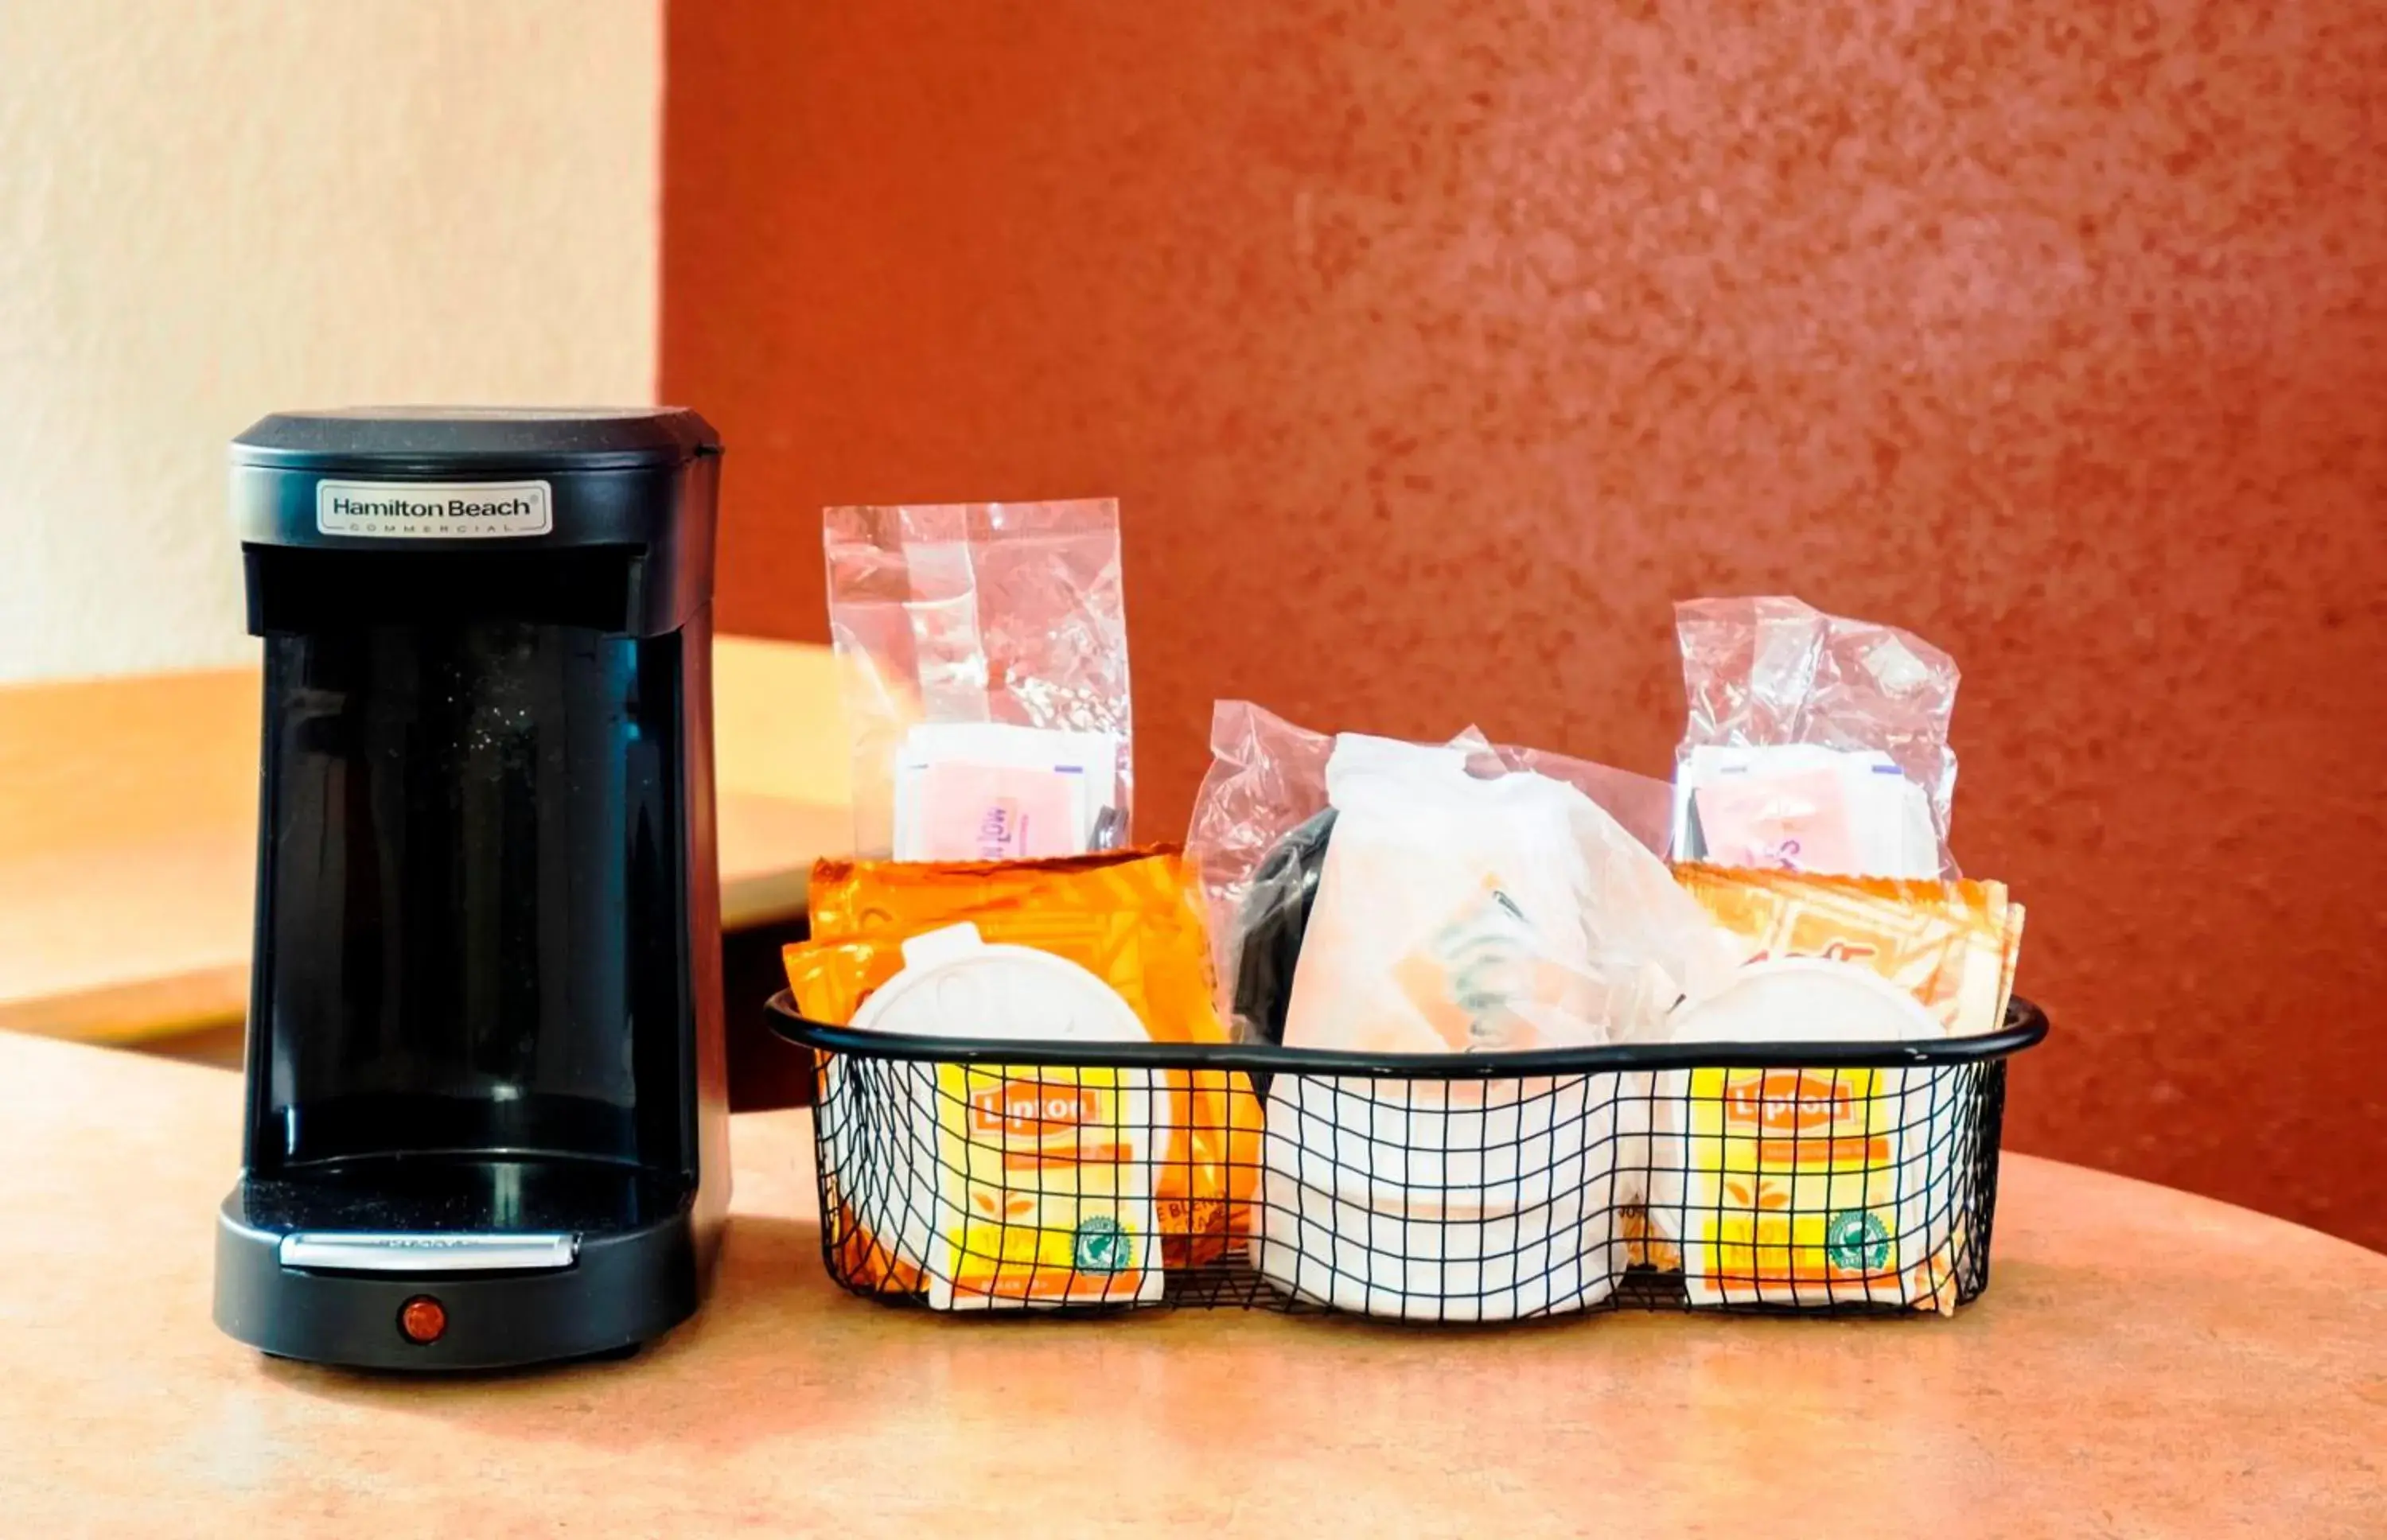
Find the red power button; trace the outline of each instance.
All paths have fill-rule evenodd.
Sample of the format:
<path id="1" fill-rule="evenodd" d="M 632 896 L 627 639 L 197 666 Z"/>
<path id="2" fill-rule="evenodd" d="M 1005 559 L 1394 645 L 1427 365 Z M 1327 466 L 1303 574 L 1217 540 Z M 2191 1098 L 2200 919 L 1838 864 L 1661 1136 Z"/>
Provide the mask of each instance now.
<path id="1" fill-rule="evenodd" d="M 408 1341 L 419 1344 L 428 1344 L 437 1340 L 444 1332 L 447 1323 L 447 1315 L 443 1305 L 434 1296 L 419 1295 L 406 1301 L 398 1313 L 398 1328 Z"/>

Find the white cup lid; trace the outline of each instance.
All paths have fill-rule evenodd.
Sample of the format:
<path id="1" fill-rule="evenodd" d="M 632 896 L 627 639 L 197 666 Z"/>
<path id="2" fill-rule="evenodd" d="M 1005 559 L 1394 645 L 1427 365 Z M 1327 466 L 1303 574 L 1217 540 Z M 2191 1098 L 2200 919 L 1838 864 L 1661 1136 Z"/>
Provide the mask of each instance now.
<path id="1" fill-rule="evenodd" d="M 1821 958 L 1782 958 L 1745 966 L 1725 989 L 1678 1009 L 1671 1019 L 1669 1036 L 1675 1041 L 1893 1041 L 1943 1037 L 1946 1029 L 1915 996 L 1863 965 Z"/>
<path id="2" fill-rule="evenodd" d="M 913 1035 L 1031 1041 L 1140 1041 L 1149 1035 L 1127 1002 L 1101 978 L 1074 962 L 1033 948 L 1005 943 L 986 944 L 974 924 L 962 923 L 911 938 L 902 943 L 906 966 L 868 998 L 852 1021 L 855 1029 Z"/>

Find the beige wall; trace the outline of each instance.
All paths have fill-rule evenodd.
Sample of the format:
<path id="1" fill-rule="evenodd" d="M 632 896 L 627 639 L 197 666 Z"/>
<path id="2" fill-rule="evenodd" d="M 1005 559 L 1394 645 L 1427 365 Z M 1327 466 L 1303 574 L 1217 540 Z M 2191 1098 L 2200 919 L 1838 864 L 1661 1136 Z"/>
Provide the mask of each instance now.
<path id="1" fill-rule="evenodd" d="M 269 409 L 373 401 L 645 401 L 653 392 L 657 294 L 661 0 L 0 0 L 0 680 L 217 663 L 244 656 L 237 560 L 223 510 L 223 441 Z"/>

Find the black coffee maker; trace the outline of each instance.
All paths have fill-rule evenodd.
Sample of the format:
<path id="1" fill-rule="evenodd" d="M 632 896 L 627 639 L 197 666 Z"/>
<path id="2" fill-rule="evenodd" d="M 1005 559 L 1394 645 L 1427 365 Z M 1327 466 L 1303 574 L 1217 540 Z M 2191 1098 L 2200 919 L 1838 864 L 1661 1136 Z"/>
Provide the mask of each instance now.
<path id="1" fill-rule="evenodd" d="M 232 502 L 246 564 L 248 629 L 264 639 L 263 751 L 244 1172 L 221 1211 L 214 1317 L 226 1332 L 275 1356 L 372 1368 L 480 1370 L 628 1350 L 688 1317 L 703 1292 L 729 1193 L 710 727 L 711 589 L 719 439 L 698 415 L 676 410 L 540 411 L 398 409 L 268 416 L 233 442 Z"/>

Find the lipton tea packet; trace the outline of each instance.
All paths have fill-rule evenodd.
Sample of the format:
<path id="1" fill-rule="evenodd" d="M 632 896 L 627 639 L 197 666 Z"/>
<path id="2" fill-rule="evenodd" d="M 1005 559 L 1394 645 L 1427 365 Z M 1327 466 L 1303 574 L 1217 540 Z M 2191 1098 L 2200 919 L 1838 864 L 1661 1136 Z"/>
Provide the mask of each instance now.
<path id="1" fill-rule="evenodd" d="M 1004 1306 L 1121 1303 L 1159 1298 L 1164 1281 L 1152 1198 L 1151 1071 L 1092 1067 L 989 1067 L 938 1064 L 940 1218 L 927 1293 L 931 1307 L 949 1309 Z"/>
<path id="2" fill-rule="evenodd" d="M 1151 1072 L 1130 1068 L 1011 1067 L 942 1062 L 901 1065 L 904 1127 L 892 1138 L 832 1145 L 826 1163 L 855 1195 L 852 1212 L 897 1259 L 917 1259 L 929 1305 L 943 1309 L 1130 1302 L 1157 1298 L 1163 1286 L 1151 1185 L 1155 1137 Z M 1142 1039 L 1143 1029 L 1118 994 L 1080 966 L 1027 947 L 986 944 L 972 926 L 962 923 L 906 941 L 903 970 L 870 998 L 852 1024 L 858 1029 L 923 1036 L 954 1036 L 951 1016 L 966 1011 L 980 1037 L 1093 1042 Z"/>
<path id="3" fill-rule="evenodd" d="M 1951 1311 L 1955 1302 L 1951 1255 L 1971 1171 L 1958 1158 L 1955 1122 L 1964 1068 L 1771 1067 L 1707 1066 L 1661 1078 L 1661 1125 L 1683 1124 L 1681 1178 L 1653 1184 L 1651 1230 L 1679 1243 L 1679 1261 L 1690 1303 L 1814 1306 L 1861 1301 Z M 1911 996 L 1867 970 L 1834 961 L 1794 959 L 1758 964 L 1725 991 L 1684 1008 L 1675 1036 L 1679 1041 L 1892 1041 L 1941 1036 L 1939 1024 Z"/>
<path id="4" fill-rule="evenodd" d="M 813 940 L 787 947 L 783 958 L 798 1009 L 815 1020 L 846 1024 L 902 966 L 903 940 L 956 921 L 967 921 L 988 942 L 1029 947 L 1072 962 L 1111 986 L 1154 1041 L 1225 1041 L 1209 979 L 1209 940 L 1181 856 L 1174 847 L 1156 846 L 1072 858 L 1020 863 L 908 863 L 824 859 L 815 867 L 811 897 Z M 1153 1148 L 1146 1152 L 1167 1266 L 1193 1266 L 1212 1260 L 1250 1230 L 1259 1174 L 1259 1107 L 1244 1075 L 1172 1069 L 1154 1075 Z M 966 1020 L 949 1022 L 947 1036 L 985 1036 Z"/>

